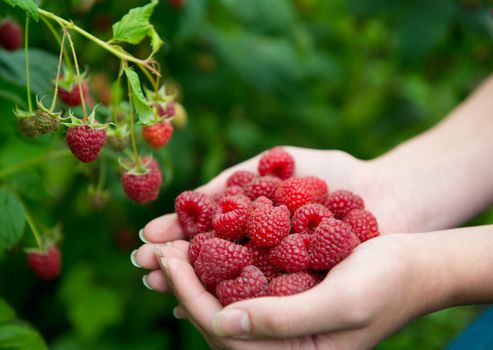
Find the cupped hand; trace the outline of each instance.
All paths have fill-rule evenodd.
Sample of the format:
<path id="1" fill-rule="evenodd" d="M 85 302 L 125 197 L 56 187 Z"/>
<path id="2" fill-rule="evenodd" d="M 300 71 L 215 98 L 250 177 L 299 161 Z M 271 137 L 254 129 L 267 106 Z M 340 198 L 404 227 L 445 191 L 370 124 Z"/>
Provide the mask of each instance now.
<path id="1" fill-rule="evenodd" d="M 157 254 L 162 257 L 161 266 L 167 284 L 180 302 L 176 315 L 192 322 L 213 349 L 369 349 L 410 319 L 419 315 L 446 306 L 441 280 L 429 268 L 424 268 L 428 261 L 419 250 L 421 246 L 414 237 L 419 235 L 396 234 L 378 237 L 362 244 L 346 259 L 330 271 L 326 278 L 314 288 L 299 294 L 285 297 L 265 297 L 241 301 L 223 308 L 217 299 L 205 290 L 187 259 L 187 242 L 180 240 L 159 247 Z"/>

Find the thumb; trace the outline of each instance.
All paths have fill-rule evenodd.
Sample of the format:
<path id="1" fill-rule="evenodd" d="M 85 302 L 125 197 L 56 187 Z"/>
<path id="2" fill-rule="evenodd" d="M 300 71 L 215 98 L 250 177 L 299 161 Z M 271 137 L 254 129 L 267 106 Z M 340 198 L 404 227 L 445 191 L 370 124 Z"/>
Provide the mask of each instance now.
<path id="1" fill-rule="evenodd" d="M 350 300 L 344 293 L 333 285 L 324 281 L 316 287 L 302 293 L 290 296 L 278 297 L 266 297 L 242 301 L 229 305 L 215 315 L 213 323 L 213 330 L 219 336 L 245 337 L 252 338 L 284 338 L 311 335 L 327 331 L 354 328 L 360 326 L 351 311 Z"/>

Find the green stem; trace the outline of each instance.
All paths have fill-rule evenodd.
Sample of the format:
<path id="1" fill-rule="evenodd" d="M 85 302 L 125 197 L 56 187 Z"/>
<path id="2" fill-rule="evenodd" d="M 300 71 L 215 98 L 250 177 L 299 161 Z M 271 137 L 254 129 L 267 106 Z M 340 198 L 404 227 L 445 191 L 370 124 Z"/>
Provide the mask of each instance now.
<path id="1" fill-rule="evenodd" d="M 60 50 L 59 59 L 55 84 L 53 100 L 50 108 L 50 112 L 53 112 L 56 102 L 58 94 L 58 85 L 59 83 L 61 70 L 62 60 L 64 49 L 64 41 L 66 36 L 66 32 L 64 30 L 64 33 L 62 37 L 60 45 L 61 45 Z"/>
<path id="2" fill-rule="evenodd" d="M 28 102 L 29 112 L 32 112 L 33 110 L 31 96 L 30 84 L 29 71 L 28 47 L 29 22 L 29 18 L 30 17 L 26 16 L 25 29 L 25 37 L 24 41 L 25 43 L 25 62 L 26 78 L 26 82 L 27 96 Z"/>
<path id="3" fill-rule="evenodd" d="M 133 102 L 132 92 L 130 84 L 130 82 L 127 78 L 127 86 L 129 98 L 129 106 L 130 120 L 129 122 L 130 126 L 130 130 L 131 140 L 134 156 L 137 169 L 142 169 L 142 166 L 140 158 L 138 154 L 138 149 L 137 151 L 135 132 L 134 123 Z"/>
<path id="4" fill-rule="evenodd" d="M 88 32 L 77 26 L 72 22 L 70 22 L 52 13 L 39 8 L 38 9 L 38 13 L 42 16 L 49 18 L 57 22 L 60 26 L 65 27 L 72 29 L 85 37 L 99 46 L 121 59 L 130 62 L 132 62 L 140 66 L 143 66 L 157 76 L 160 76 L 160 73 L 149 64 L 148 61 L 139 59 L 133 56 L 121 51 L 115 47 L 100 39 L 96 37 Z"/>
<path id="5" fill-rule="evenodd" d="M 40 233 L 35 224 L 32 218 L 27 209 L 28 208 L 24 208 L 25 217 L 28 224 L 35 238 L 38 248 L 42 249 L 42 244 L 41 237 Z"/>
<path id="6" fill-rule="evenodd" d="M 106 169 L 105 162 L 101 162 L 100 169 L 99 177 L 97 187 L 96 187 L 98 192 L 103 190 L 104 187 L 106 183 Z"/>
<path id="7" fill-rule="evenodd" d="M 9 177 L 11 175 L 23 170 L 52 159 L 63 158 L 71 154 L 69 150 L 65 149 L 64 150 L 60 150 L 50 153 L 46 153 L 38 157 L 36 157 L 17 163 L 5 168 L 0 170 L 0 179 Z"/>
<path id="8" fill-rule="evenodd" d="M 82 86 L 82 80 L 79 68 L 76 54 L 74 45 L 70 34 L 66 28 L 64 30 L 70 45 L 73 57 L 75 67 L 76 71 L 79 90 L 79 91 L 83 113 L 84 117 L 83 122 L 85 125 L 87 122 L 88 116 Z"/>
<path id="9" fill-rule="evenodd" d="M 70 60 L 70 58 L 65 48 L 62 44 L 61 46 L 62 40 L 60 36 L 53 26 L 46 18 L 41 16 L 41 19 L 49 29 L 61 47 L 62 46 L 63 46 L 63 55 L 65 63 L 65 65 L 71 74 L 73 74 L 72 67 Z"/>

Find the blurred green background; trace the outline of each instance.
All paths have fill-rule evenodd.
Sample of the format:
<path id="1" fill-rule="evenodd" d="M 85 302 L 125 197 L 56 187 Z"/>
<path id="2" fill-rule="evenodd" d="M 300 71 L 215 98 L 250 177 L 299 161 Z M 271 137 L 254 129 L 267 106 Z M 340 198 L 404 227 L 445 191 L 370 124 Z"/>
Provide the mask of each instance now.
<path id="1" fill-rule="evenodd" d="M 62 275 L 53 282 L 41 282 L 27 269 L 23 247 L 34 245 L 28 228 L 21 243 L 15 248 L 0 254 L 0 296 L 10 307 L 0 300 L 0 310 L 15 310 L 19 324 L 29 324 L 41 334 L 51 350 L 98 349 L 203 349 L 207 345 L 189 323 L 172 319 L 171 311 L 177 300 L 145 289 L 140 281 L 145 272 L 131 267 L 129 253 L 139 245 L 137 231 L 154 217 L 173 210 L 173 198 L 183 190 L 193 188 L 210 179 L 226 167 L 248 158 L 274 145 L 285 144 L 307 147 L 344 150 L 364 159 L 375 157 L 435 124 L 459 103 L 493 68 L 493 21 L 486 4 L 478 0 L 405 1 L 377 0 L 360 1 L 354 0 L 185 0 L 183 6 L 176 6 L 177 0 L 162 0 L 151 19 L 166 43 L 159 56 L 167 80 L 176 82 L 182 92 L 182 101 L 189 114 L 189 126 L 176 132 L 169 146 L 155 154 L 164 166 L 165 184 L 158 202 L 142 207 L 131 203 L 123 194 L 115 167 L 108 170 L 108 185 L 112 198 L 103 210 L 93 210 L 88 199 L 88 186 L 97 180 L 95 165 L 80 165 L 71 157 L 45 162 L 0 179 L 1 183 L 16 191 L 41 225 L 49 227 L 62 222 L 65 237 L 61 247 L 64 259 Z M 21 136 L 11 111 L 15 103 L 25 103 L 23 73 L 13 69 L 20 56 L 10 56 L 2 50 L 0 54 L 0 169 L 43 155 L 62 141 L 63 133 L 29 141 Z M 433 314 L 414 321 L 380 345 L 377 349 L 441 349 L 475 317 L 479 307 L 460 307 Z M 75 22 L 103 39 L 111 38 L 111 25 L 132 7 L 143 5 L 146 1 L 88 0 L 44 1 L 43 7 Z M 32 53 L 32 78 L 35 92 L 49 96 L 58 49 L 56 42 L 42 23 L 33 23 L 31 33 Z M 116 79 L 117 61 L 99 48 L 76 36 L 80 61 L 99 82 Z M 1 3 L 0 10 L 23 21 L 22 14 Z M 493 214 L 485 213 L 473 223 L 493 222 Z M 146 44 L 132 51 L 143 58 L 146 54 Z M 43 348 L 42 339 L 32 342 Z"/>

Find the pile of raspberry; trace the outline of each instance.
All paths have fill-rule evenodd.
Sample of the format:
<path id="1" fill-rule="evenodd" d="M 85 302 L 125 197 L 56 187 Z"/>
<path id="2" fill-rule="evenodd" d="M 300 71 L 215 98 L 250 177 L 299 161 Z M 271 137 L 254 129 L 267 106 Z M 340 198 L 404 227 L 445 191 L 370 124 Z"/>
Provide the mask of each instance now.
<path id="1" fill-rule="evenodd" d="M 365 210 L 363 198 L 349 191 L 340 190 L 329 193 L 329 188 L 325 181 L 315 176 L 300 177 L 294 176 L 295 160 L 282 148 L 276 147 L 265 153 L 258 162 L 258 174 L 248 171 L 235 171 L 227 180 L 226 187 L 223 192 L 212 197 L 193 191 L 182 192 L 176 199 L 175 207 L 179 223 L 189 240 L 188 257 L 197 275 L 208 291 L 215 295 L 223 305 L 250 298 L 265 296 L 284 296 L 299 293 L 311 288 L 322 280 L 330 269 L 347 257 L 360 243 L 379 235 L 377 220 L 369 211 Z"/>

